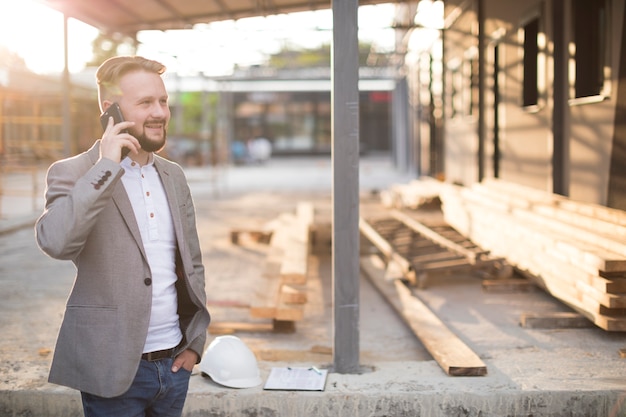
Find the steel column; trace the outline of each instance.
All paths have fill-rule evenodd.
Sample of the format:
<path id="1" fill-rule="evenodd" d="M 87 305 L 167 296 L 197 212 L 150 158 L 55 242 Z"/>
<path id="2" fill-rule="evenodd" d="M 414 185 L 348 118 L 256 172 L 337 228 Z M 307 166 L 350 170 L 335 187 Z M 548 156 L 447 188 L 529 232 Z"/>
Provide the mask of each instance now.
<path id="1" fill-rule="evenodd" d="M 357 373 L 359 369 L 359 237 L 359 147 L 358 40 L 358 0 L 332 0 L 333 22 L 332 67 L 332 171 L 333 243 L 332 247 L 333 313 L 334 318 L 333 339 L 333 371 L 340 373 Z"/>

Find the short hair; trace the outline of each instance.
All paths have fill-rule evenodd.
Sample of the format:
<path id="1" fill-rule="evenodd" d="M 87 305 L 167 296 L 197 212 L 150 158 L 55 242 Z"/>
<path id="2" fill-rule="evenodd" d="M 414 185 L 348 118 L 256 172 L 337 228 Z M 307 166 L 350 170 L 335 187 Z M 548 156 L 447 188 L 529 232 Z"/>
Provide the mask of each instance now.
<path id="1" fill-rule="evenodd" d="M 117 56 L 108 59 L 101 64 L 97 70 L 96 75 L 96 79 L 98 87 L 98 92 L 99 102 L 102 104 L 103 100 L 113 96 L 120 95 L 119 86 L 119 81 L 125 74 L 136 71 L 144 71 L 161 75 L 166 71 L 166 67 L 162 63 L 139 56 Z"/>

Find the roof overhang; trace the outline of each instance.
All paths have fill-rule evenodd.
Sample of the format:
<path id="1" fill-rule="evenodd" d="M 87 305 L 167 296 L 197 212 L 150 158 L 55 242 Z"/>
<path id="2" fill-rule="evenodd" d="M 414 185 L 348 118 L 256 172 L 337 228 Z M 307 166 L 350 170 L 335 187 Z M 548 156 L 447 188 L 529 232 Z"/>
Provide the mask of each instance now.
<path id="1" fill-rule="evenodd" d="M 264 16 L 296 12 L 331 9 L 331 0 L 134 0 L 130 1 L 120 0 L 37 0 L 41 3 L 64 14 L 67 18 L 74 18 L 97 28 L 106 33 L 118 33 L 133 35 L 142 30 L 158 30 L 191 29 L 196 24 L 258 16 Z M 407 1 L 373 0 L 359 0 L 359 6 L 386 3 L 401 3 Z"/>

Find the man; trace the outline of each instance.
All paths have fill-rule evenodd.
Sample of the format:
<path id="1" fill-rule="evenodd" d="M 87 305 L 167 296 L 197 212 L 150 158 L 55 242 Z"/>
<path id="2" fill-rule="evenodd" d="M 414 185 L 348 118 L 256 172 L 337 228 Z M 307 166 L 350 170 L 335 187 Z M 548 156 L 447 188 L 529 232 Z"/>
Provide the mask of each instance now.
<path id="1" fill-rule="evenodd" d="M 206 308 L 205 279 L 192 199 L 183 171 L 179 166 L 155 154 L 166 143 L 166 131 L 170 116 L 167 93 L 161 76 L 165 70 L 163 64 L 137 56 L 111 58 L 102 64 L 96 74 L 101 111 L 118 102 L 125 121 L 116 124 L 110 119 L 102 136 L 89 150 L 77 156 L 56 162 L 48 169 L 45 208 L 36 225 L 36 238 L 41 249 L 51 257 L 73 261 L 78 271 L 67 305 L 52 362 L 49 381 L 81 390 L 85 416 L 181 416 L 192 368 L 201 358 L 206 340 L 206 331 L 210 318 Z M 123 149 L 129 150 L 128 156 L 123 158 Z"/>

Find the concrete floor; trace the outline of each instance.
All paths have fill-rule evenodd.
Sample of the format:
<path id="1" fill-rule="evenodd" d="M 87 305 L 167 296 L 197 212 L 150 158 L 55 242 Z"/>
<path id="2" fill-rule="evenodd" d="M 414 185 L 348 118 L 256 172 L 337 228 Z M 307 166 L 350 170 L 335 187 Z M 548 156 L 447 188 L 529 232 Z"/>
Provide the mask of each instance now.
<path id="1" fill-rule="evenodd" d="M 365 278 L 361 280 L 359 374 L 329 373 L 323 392 L 265 391 L 260 387 L 238 390 L 220 386 L 197 372 L 192 379 L 184 416 L 553 416 L 626 416 L 626 363 L 617 352 L 626 346 L 626 335 L 594 328 L 545 330 L 521 328 L 518 320 L 524 312 L 570 311 L 567 307 L 541 291 L 496 294 L 483 292 L 480 278 L 465 273 L 438 277 L 417 293 L 436 315 L 485 362 L 489 373 L 481 377 L 452 377 L 447 375 L 398 316 Z M 0 235 L 0 327 L 3 336 L 0 340 L 0 416 L 82 416 L 78 392 L 46 383 L 47 372 L 74 271 L 71 264 L 46 258 L 35 246 L 31 227 L 34 211 L 17 207 L 28 202 L 5 199 L 0 230 L 16 229 Z M 246 307 L 238 306 L 248 300 L 262 268 L 266 250 L 262 245 L 233 246 L 228 238 L 231 227 L 259 228 L 282 212 L 294 210 L 298 200 L 312 200 L 319 212 L 330 213 L 331 160 L 324 158 L 271 160 L 266 166 L 233 167 L 217 171 L 196 167 L 187 170 L 196 203 L 201 242 L 207 267 L 207 295 L 214 322 L 251 321 Z M 314 366 L 327 369 L 332 363 L 332 284 L 330 256 L 321 254 L 310 259 L 313 265 L 307 285 L 308 298 L 303 321 L 297 323 L 295 333 L 237 333 L 256 353 L 264 382 L 273 366 Z M 365 197 L 373 189 L 383 189 L 394 183 L 409 181 L 408 176 L 394 171 L 387 157 L 370 157 L 363 160 L 361 168 L 361 191 Z"/>

